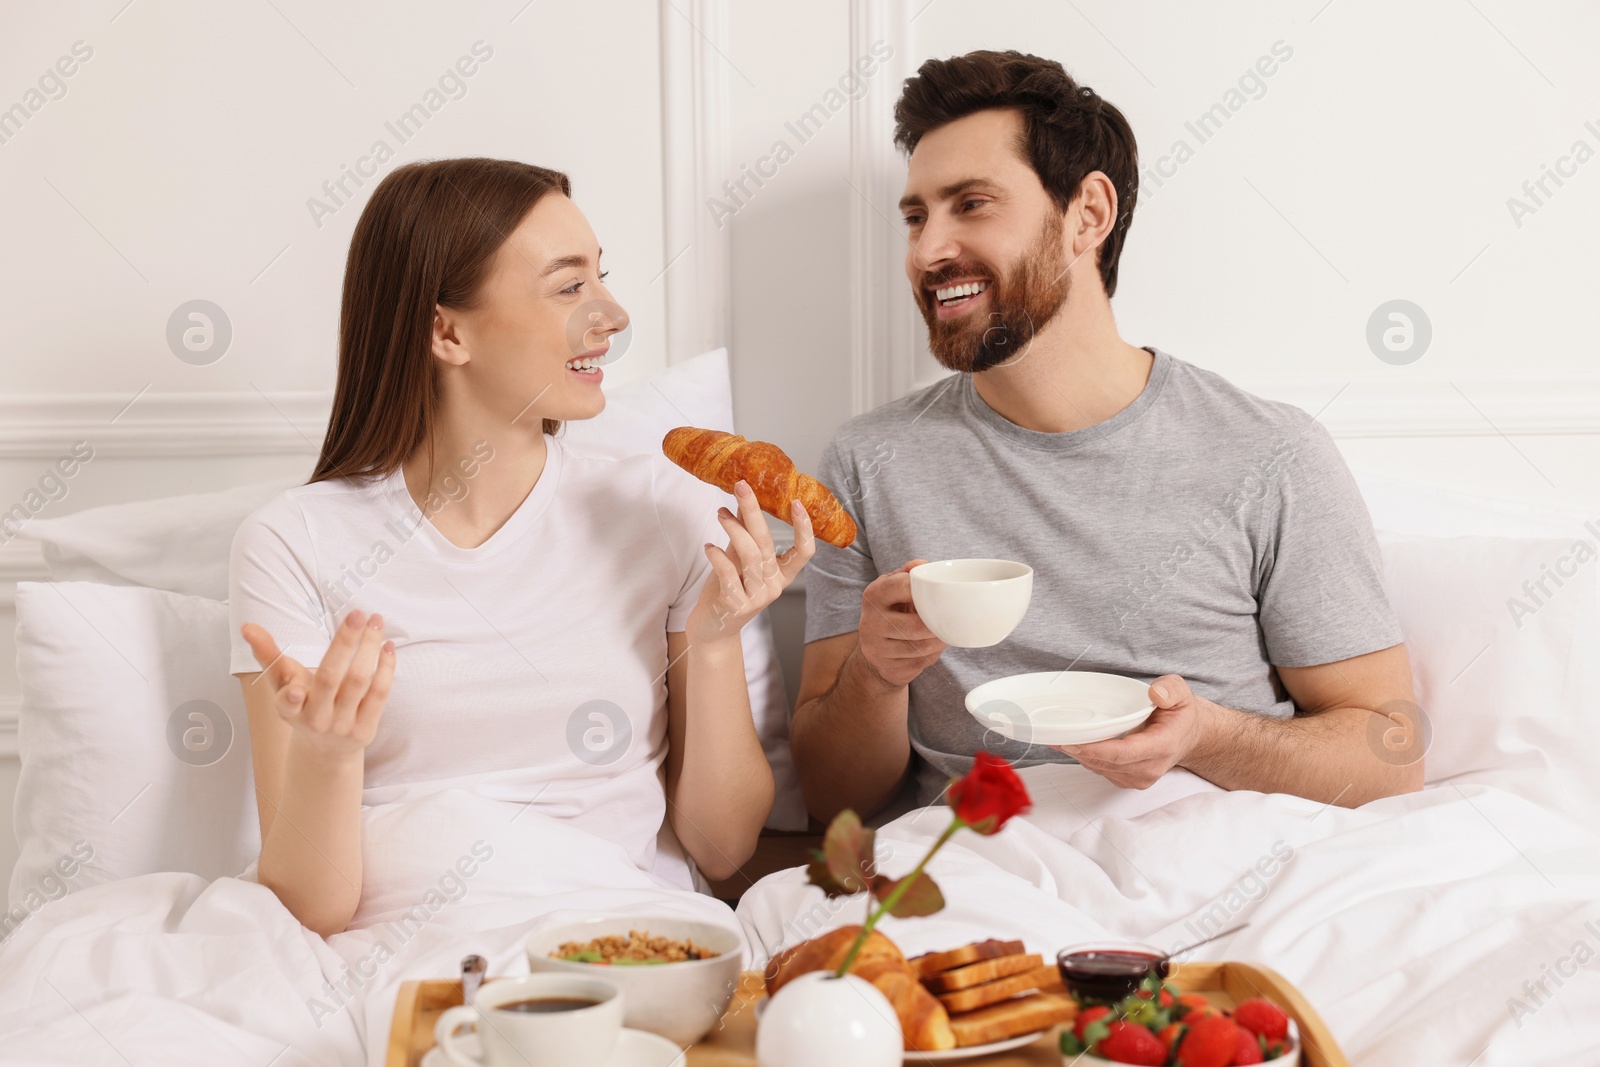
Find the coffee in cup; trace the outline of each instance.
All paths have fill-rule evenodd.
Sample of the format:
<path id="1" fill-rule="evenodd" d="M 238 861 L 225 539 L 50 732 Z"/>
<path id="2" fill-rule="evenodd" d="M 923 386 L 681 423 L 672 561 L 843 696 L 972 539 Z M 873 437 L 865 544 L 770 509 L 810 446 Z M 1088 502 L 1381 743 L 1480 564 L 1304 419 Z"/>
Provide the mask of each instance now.
<path id="1" fill-rule="evenodd" d="M 623 1025 L 623 995 L 616 985 L 597 978 L 545 973 L 500 979 L 482 984 L 471 1005 L 453 1006 L 440 1015 L 435 1028 L 435 1042 L 448 1063 L 458 1067 L 526 1067 L 530 1062 L 547 1067 L 589 1067 L 606 1062 L 617 1044 Z M 482 1056 L 469 1056 L 456 1029 L 470 1023 L 476 1031 Z"/>

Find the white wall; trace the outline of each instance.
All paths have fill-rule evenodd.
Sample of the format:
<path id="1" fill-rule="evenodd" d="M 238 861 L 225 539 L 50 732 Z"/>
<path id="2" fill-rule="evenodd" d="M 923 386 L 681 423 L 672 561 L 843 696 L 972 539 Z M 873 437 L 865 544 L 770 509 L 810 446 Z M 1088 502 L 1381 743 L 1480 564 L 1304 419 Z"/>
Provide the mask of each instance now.
<path id="1" fill-rule="evenodd" d="M 928 57 L 988 46 L 1051 55 L 1129 116 L 1151 169 L 1183 138 L 1195 153 L 1156 184 L 1147 172 L 1114 306 L 1124 335 L 1319 410 L 1357 470 L 1504 497 L 1600 507 L 1600 377 L 1594 336 L 1600 238 L 1600 157 L 1584 163 L 1532 213 L 1514 221 L 1506 201 L 1582 142 L 1600 152 L 1600 12 L 1577 4 L 1358 0 L 1121 5 L 1105 0 L 826 0 L 800 5 L 738 0 L 356 4 L 289 0 L 240 5 L 108 0 L 90 5 L 12 7 L 0 38 L 0 108 L 10 107 L 79 39 L 95 52 L 0 148 L 0 312 L 0 507 L 9 507 L 73 439 L 95 440 L 98 457 L 46 513 L 306 472 L 332 378 L 339 285 L 346 245 L 365 190 L 317 227 L 306 205 L 480 39 L 494 54 L 391 160 L 473 154 L 508 156 L 565 169 L 607 252 L 613 290 L 635 319 L 633 346 L 612 377 L 625 381 L 724 340 L 733 346 L 736 413 L 743 431 L 777 442 L 810 467 L 839 421 L 935 375 L 900 278 L 896 201 L 903 167 L 887 140 L 897 79 Z M 206 367 L 180 362 L 164 340 L 168 315 L 195 297 L 220 304 L 235 330 L 228 354 Z M 1381 362 L 1364 338 L 1369 315 L 1396 297 L 1421 305 L 1434 330 L 1429 350 L 1409 366 Z M 1204 145 L 1186 128 L 1280 40 L 1294 52 Z M 788 127 L 880 41 L 894 53 L 804 144 Z M 794 152 L 729 218 L 706 203 L 781 140 Z M 774 610 L 793 686 L 803 606 L 796 596 Z M 0 583 L 40 573 L 36 555 L 19 541 L 0 547 Z M 17 688 L 0 667 L 0 796 L 9 796 L 5 730 Z M 0 616 L 0 664 L 11 660 L 10 618 Z"/>
<path id="2" fill-rule="evenodd" d="M 1283 4 L 991 4 L 938 0 L 911 21 L 914 62 L 979 47 L 1022 49 L 1053 57 L 1125 113 L 1139 138 L 1144 171 L 1114 307 L 1125 338 L 1154 344 L 1255 388 L 1317 409 L 1349 385 L 1324 416 L 1336 433 L 1364 435 L 1345 447 L 1357 470 L 1518 497 L 1600 507 L 1600 363 L 1594 316 L 1600 280 L 1600 157 L 1580 166 L 1532 213 L 1513 218 L 1506 201 L 1584 140 L 1589 155 L 1600 153 L 1600 75 L 1591 59 L 1600 37 L 1600 9 L 1570 5 L 1346 0 Z M 1364 333 L 1378 305 L 1399 297 L 1419 305 L 1432 323 L 1432 343 L 1416 362 L 1395 366 L 1374 356 Z M 1189 127 L 1218 103 L 1238 108 L 1203 142 Z M 1565 418 L 1584 433 L 1529 441 L 1523 435 L 1561 428 Z M 1227 95 L 1265 57 L 1262 68 L 1232 100 Z M 1412 435 L 1447 432 L 1448 443 Z"/>

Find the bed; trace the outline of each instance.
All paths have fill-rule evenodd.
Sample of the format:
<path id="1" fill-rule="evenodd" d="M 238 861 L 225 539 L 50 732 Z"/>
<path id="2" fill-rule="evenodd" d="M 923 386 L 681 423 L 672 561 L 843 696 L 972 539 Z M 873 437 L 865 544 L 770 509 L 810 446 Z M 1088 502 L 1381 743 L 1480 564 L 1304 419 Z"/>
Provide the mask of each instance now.
<path id="1" fill-rule="evenodd" d="M 22 848 L 0 930 L 0 1048 L 7 1063 L 380 1064 L 399 983 L 454 974 L 463 953 L 486 955 L 491 973 L 524 973 L 520 941 L 535 924 L 595 913 L 667 912 L 724 922 L 744 931 L 752 967 L 783 946 L 860 917 L 863 901 L 828 902 L 792 868 L 759 879 L 732 910 L 709 894 L 665 889 L 601 840 L 463 788 L 366 813 L 361 926 L 325 940 L 305 930 L 252 875 L 257 840 L 242 703 L 226 667 L 225 549 L 239 520 L 278 486 L 257 486 L 36 526 L 54 580 L 18 586 L 18 670 L 24 686 L 16 824 Z M 1285 796 L 1221 791 L 1182 771 L 1144 792 L 1115 790 L 1080 768 L 1054 765 L 1024 772 L 1036 808 L 993 838 L 957 837 L 933 865 L 950 906 L 933 918 L 887 922 L 885 931 L 911 952 L 1003 933 L 1045 952 L 1093 936 L 1134 937 L 1174 950 L 1246 920 L 1247 930 L 1196 950 L 1192 959 L 1259 959 L 1283 973 L 1314 1002 L 1354 1063 L 1385 1065 L 1594 1063 L 1600 1055 L 1600 842 L 1600 754 L 1591 725 L 1600 694 L 1600 584 L 1592 546 L 1600 533 L 1581 516 L 1362 481 L 1381 535 L 1388 588 L 1405 625 L 1430 736 L 1427 790 L 1349 810 Z M 731 425 L 725 357 L 715 353 L 614 397 L 616 447 L 653 447 L 664 424 Z M 753 626 L 745 642 L 754 709 L 781 791 L 772 831 L 804 829 L 769 630 Z M 921 810 L 881 829 L 885 870 L 909 869 L 943 818 Z M 1554 568 L 1566 577 L 1532 602 L 1523 586 Z"/>

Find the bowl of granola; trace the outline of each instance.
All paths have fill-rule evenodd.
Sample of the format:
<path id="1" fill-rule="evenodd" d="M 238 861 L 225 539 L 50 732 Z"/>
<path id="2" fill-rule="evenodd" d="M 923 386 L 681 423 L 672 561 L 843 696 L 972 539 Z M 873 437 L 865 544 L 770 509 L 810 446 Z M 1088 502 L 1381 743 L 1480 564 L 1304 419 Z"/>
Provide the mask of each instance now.
<path id="1" fill-rule="evenodd" d="M 730 927 L 673 916 L 601 917 L 537 928 L 524 939 L 531 972 L 600 976 L 622 989 L 625 1027 L 650 1031 L 684 1046 L 699 1040 L 721 1019 L 737 987 L 744 956 L 742 935 Z"/>

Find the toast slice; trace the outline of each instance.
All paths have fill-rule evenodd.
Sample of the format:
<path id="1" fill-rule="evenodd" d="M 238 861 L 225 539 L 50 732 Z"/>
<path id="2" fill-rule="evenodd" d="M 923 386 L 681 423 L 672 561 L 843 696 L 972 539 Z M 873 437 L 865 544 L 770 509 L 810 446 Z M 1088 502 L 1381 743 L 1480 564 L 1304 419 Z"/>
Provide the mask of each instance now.
<path id="1" fill-rule="evenodd" d="M 981 1045 L 1047 1029 L 1059 1023 L 1069 1023 L 1077 1017 L 1078 1005 L 1070 997 L 1041 993 L 1012 998 L 969 1012 L 952 1015 L 949 1020 L 959 1048 Z"/>
<path id="2" fill-rule="evenodd" d="M 1023 941 L 1002 941 L 992 939 L 981 942 L 975 942 L 952 950 L 930 953 L 915 957 L 909 961 L 919 978 L 925 978 L 944 971 L 984 960 L 1022 954 L 1024 950 Z"/>
<path id="3" fill-rule="evenodd" d="M 1027 971 L 1038 970 L 1044 963 L 1039 954 L 1020 954 L 999 957 L 966 965 L 932 975 L 923 979 L 924 986 L 936 994 L 953 992 Z"/>
<path id="4" fill-rule="evenodd" d="M 1056 967 L 1036 967 L 1030 970 L 999 979 L 949 993 L 938 994 L 938 999 L 950 1013 L 971 1011 L 1009 999 L 1021 993 L 1038 990 L 1051 983 L 1056 974 Z"/>

